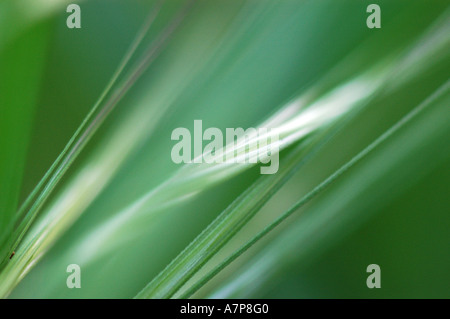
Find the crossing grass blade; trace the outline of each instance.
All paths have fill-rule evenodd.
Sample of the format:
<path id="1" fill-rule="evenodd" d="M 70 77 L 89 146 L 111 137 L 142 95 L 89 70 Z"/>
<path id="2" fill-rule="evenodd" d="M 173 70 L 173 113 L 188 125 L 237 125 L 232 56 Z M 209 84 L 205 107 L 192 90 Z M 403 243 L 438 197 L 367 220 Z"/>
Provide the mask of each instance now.
<path id="1" fill-rule="evenodd" d="M 0 3 L 0 191 L 0 297 L 100 298 L 261 297 L 278 295 L 268 289 L 280 279 L 290 281 L 292 274 L 284 271 L 289 264 L 299 268 L 352 229 L 361 226 L 367 215 L 357 211 L 377 200 L 388 202 L 404 176 L 421 177 L 448 154 L 446 149 L 436 156 L 436 147 L 442 148 L 448 98 L 450 11 L 445 2 L 379 0 L 383 12 L 382 29 L 373 30 L 365 27 L 366 3 L 348 0 L 298 1 L 193 1 L 187 0 L 135 2 L 102 0 L 81 2 L 84 28 L 78 30 L 66 29 L 65 0 L 52 1 L 6 0 Z M 206 127 L 251 127 L 272 128 L 271 134 L 279 135 L 280 169 L 275 175 L 259 177 L 255 163 L 190 163 L 177 165 L 171 161 L 171 132 L 178 127 L 188 127 L 197 119 L 202 119 Z M 66 289 L 66 265 L 79 264 L 83 274 L 83 289 Z M 437 200 L 426 208 L 439 222 L 432 235 L 445 233 L 446 215 L 439 213 L 446 202 Z M 257 135 L 253 141 L 238 140 L 237 144 L 222 151 L 245 157 L 246 149 L 259 153 Z M 327 196 L 351 176 L 360 182 L 335 191 L 344 199 Z M 309 287 L 299 282 L 286 293 L 310 295 Z M 392 181 L 377 176 L 400 166 L 406 173 L 393 174 Z M 409 124 L 428 119 L 431 113 L 434 117 L 414 133 Z M 433 270 L 433 289 L 447 274 Z M 444 173 L 433 189 L 444 190 L 448 182 Z M 36 22 L 44 20 L 50 31 L 41 33 Z M 392 140 L 407 134 L 408 143 L 392 144 Z M 448 260 L 443 255 L 435 265 L 443 270 Z M 347 198 L 353 198 L 353 207 L 341 212 Z M 143 26 L 138 25 L 148 8 L 152 8 Z M 35 131 L 30 130 L 33 112 L 37 113 Z M 371 173 L 358 175 L 363 164 Z M 380 156 L 386 163 L 368 160 Z M 381 205 L 373 205 L 373 211 L 382 211 Z M 425 100 L 443 83 L 441 90 Z M 292 216 L 302 207 L 302 216 Z M 409 275 L 420 268 L 409 267 Z M 346 266 L 355 262 L 347 256 Z M 446 245 L 436 245 L 434 253 Z M 48 48 L 48 59 L 41 55 Z M 293 225 L 284 222 L 290 216 Z"/>
<path id="2" fill-rule="evenodd" d="M 178 297 L 184 299 L 190 297 L 200 289 L 210 280 L 265 236 L 298 210 L 317 196 L 355 165 L 363 159 L 398 131 L 400 130 L 427 108 L 431 107 L 438 102 L 441 104 L 450 91 L 450 81 L 448 81 L 433 94 L 422 103 L 416 107 L 388 130 L 351 159 L 318 185 L 301 198 L 286 211 L 268 225 L 254 237 L 239 248 L 235 250 L 232 254 L 216 266 L 209 272 L 199 279 L 182 293 Z M 151 295 L 145 295 L 146 289 L 142 292 L 137 297 L 147 296 L 152 297 Z M 180 282 L 179 288 L 188 280 Z M 183 261 L 178 261 L 178 265 L 183 264 Z M 171 297 L 172 295 L 166 296 L 155 296 L 158 297 Z"/>

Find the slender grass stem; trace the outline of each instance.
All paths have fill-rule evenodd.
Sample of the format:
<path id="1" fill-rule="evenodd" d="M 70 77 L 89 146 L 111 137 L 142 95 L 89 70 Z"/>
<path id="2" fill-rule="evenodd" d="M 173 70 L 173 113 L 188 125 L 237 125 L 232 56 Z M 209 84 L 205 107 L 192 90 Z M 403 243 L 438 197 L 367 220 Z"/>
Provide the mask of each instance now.
<path id="1" fill-rule="evenodd" d="M 145 37 L 156 18 L 165 0 L 161 0 L 155 4 L 145 21 L 107 85 L 96 102 L 56 159 L 26 199 L 17 212 L 17 219 L 21 221 L 16 227 L 13 236 L 10 238 L 9 245 L 5 245 L 9 251 L 4 255 L 5 260 L 16 248 L 31 225 L 37 215 L 39 210 L 48 198 L 50 194 L 57 184 L 94 133 L 100 125 L 99 116 L 102 115 L 111 103 L 105 105 L 97 116 L 94 116 L 116 83 Z"/>
<path id="2" fill-rule="evenodd" d="M 280 224 L 300 208 L 309 202 L 339 178 L 347 171 L 354 166 L 385 141 L 412 120 L 426 108 L 430 105 L 437 99 L 449 91 L 450 87 L 450 81 L 448 81 L 443 85 L 434 93 L 424 101 L 412 110 L 379 137 L 323 181 L 294 204 L 286 211 L 251 239 L 234 252 L 179 296 L 181 298 L 189 298 L 220 272 Z"/>

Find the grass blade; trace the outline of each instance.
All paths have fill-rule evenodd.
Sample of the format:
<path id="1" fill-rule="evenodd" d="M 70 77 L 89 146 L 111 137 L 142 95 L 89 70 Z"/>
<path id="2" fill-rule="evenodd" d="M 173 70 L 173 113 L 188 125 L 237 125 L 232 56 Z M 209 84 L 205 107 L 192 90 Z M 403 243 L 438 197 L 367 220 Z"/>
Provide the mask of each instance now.
<path id="1" fill-rule="evenodd" d="M 331 175 L 305 195 L 287 210 L 250 240 L 243 245 L 232 254 L 206 274 L 188 289 L 178 297 L 182 298 L 189 298 L 215 276 L 221 271 L 245 252 L 299 209 L 313 199 L 345 173 L 359 162 L 380 145 L 388 139 L 432 104 L 449 93 L 450 87 L 450 81 L 448 81 L 433 94 L 406 115 L 388 130 L 337 170 Z"/>

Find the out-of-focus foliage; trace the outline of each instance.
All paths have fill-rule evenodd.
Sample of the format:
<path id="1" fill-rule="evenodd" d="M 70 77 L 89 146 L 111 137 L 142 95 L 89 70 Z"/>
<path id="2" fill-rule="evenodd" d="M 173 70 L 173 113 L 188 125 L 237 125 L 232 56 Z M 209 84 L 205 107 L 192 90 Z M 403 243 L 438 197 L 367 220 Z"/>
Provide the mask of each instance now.
<path id="1" fill-rule="evenodd" d="M 178 0 L 156 1 L 95 0 L 82 2 L 82 29 L 66 28 L 66 1 L 19 1 L 0 2 L 0 240 L 3 263 L 0 270 L 0 295 L 16 298 L 116 298 L 181 296 L 300 199 L 420 105 L 428 105 L 331 184 L 194 293 L 194 297 L 448 297 L 450 203 L 446 191 L 449 186 L 449 134 L 450 8 L 446 1 L 376 1 L 382 9 L 382 29 L 367 29 L 366 22 L 368 1 L 296 0 Z M 278 128 L 282 138 L 279 175 L 260 177 L 258 165 L 177 165 L 171 161 L 171 132 L 178 127 L 192 128 L 195 119 L 203 119 L 203 127 L 227 128 L 267 126 Z M 44 205 L 26 207 L 32 224 L 21 233 L 18 209 L 67 144 L 95 103 L 99 106 L 79 132 L 97 124 L 88 143 L 70 165 L 63 163 L 64 172 L 54 189 L 40 189 Z M 378 263 L 382 270 L 382 289 L 369 290 L 365 285 L 367 264 Z M 82 270 L 82 289 L 66 288 L 66 266 L 79 263 Z M 129 52 L 133 53 L 121 72 L 115 73 Z M 63 155 L 71 155 L 72 145 L 76 150 L 81 134 Z M 224 222 L 219 216 L 232 216 Z"/>

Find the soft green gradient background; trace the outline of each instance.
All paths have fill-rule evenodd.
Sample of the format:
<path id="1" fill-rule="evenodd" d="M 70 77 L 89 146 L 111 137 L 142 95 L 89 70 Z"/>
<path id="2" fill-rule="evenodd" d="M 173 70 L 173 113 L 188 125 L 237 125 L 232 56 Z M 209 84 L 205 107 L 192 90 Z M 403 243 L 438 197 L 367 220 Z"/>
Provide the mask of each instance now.
<path id="1" fill-rule="evenodd" d="M 165 179 L 179 167 L 170 160 L 171 131 L 177 127 L 192 127 L 194 119 L 203 119 L 203 127 L 245 127 L 256 126 L 293 97 L 324 81 L 319 90 L 340 83 L 391 54 L 404 50 L 449 6 L 447 1 L 369 1 L 293 0 L 267 1 L 214 0 L 198 2 L 160 55 L 120 103 L 82 154 L 54 194 L 56 199 L 66 182 L 95 157 L 128 115 L 141 111 L 150 119 L 165 110 L 153 130 L 142 131 L 140 141 L 107 185 L 74 224 L 12 293 L 11 298 L 132 298 L 211 221 L 258 176 L 258 167 L 208 189 L 192 199 L 171 208 L 150 222 L 145 233 L 137 239 L 90 264 L 82 265 L 82 290 L 66 288 L 66 265 L 78 262 L 71 253 L 83 236 Z M 449 96 L 439 106 L 429 109 L 305 207 L 199 291 L 195 297 L 297 298 L 450 298 L 450 267 L 449 128 L 449 100 Z M 151 6 L 152 1 L 119 1 L 94 0 L 82 2 L 82 30 L 69 30 L 65 25 L 65 0 L 36 18 L 27 11 L 34 10 L 7 0 L 0 5 L 0 29 L 9 31 L 0 33 L 1 181 L 2 213 L 14 210 L 44 174 L 96 100 L 117 66 Z M 448 80 L 450 68 L 448 40 L 446 55 L 396 91 L 377 97 L 305 165 L 295 176 L 241 232 L 212 263 L 217 262 L 353 156 Z M 183 1 L 169 0 L 144 42 L 148 43 L 167 23 Z M 378 3 L 382 9 L 382 29 L 372 31 L 365 26 L 368 3 Z M 366 266 L 373 263 L 380 264 L 382 273 L 382 289 L 366 288 Z M 265 269 L 256 279 L 245 282 L 231 294 L 216 292 L 242 274 L 257 273 Z M 350 68 L 331 70 L 354 50 L 362 47 L 363 54 L 354 56 Z M 9 18 L 12 11 L 18 16 L 12 22 Z M 311 231 L 318 222 L 320 231 Z M 7 193 L 20 187 L 20 192 Z"/>

